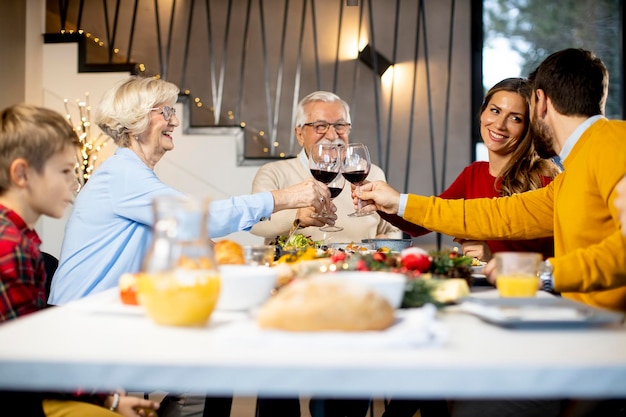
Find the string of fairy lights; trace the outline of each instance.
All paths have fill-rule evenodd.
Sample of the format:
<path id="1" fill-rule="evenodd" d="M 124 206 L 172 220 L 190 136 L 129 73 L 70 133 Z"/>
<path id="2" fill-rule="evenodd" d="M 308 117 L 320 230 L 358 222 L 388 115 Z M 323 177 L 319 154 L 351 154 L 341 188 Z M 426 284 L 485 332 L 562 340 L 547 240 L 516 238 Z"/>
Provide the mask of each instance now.
<path id="1" fill-rule="evenodd" d="M 78 120 L 75 124 L 68 105 L 69 100 L 64 98 L 64 106 L 66 114 L 66 118 L 73 127 L 79 138 L 81 145 L 81 149 L 79 150 L 77 166 L 76 170 L 79 181 L 82 186 L 90 178 L 97 164 L 98 155 L 102 148 L 110 142 L 110 138 L 97 129 L 97 134 L 93 133 L 91 127 L 91 107 L 89 104 L 89 93 L 86 91 L 84 100 L 76 99 L 76 103 L 78 111 Z"/>

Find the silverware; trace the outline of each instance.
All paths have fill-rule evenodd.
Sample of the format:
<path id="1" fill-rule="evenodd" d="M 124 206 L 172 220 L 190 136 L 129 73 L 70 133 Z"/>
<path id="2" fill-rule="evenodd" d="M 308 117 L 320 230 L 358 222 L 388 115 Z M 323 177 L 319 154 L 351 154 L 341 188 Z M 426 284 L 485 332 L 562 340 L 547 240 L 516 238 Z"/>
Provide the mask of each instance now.
<path id="1" fill-rule="evenodd" d="M 288 241 L 289 242 L 291 237 L 293 236 L 300 227 L 300 220 L 297 218 L 296 218 L 293 223 L 289 233 L 285 242 L 285 244 L 286 246 Z"/>

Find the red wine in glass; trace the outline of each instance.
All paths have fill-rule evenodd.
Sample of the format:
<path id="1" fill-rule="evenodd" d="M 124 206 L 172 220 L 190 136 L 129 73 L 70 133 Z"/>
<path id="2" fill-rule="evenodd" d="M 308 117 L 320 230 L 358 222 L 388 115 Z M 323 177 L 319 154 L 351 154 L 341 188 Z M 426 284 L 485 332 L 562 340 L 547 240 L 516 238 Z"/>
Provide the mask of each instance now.
<path id="1" fill-rule="evenodd" d="M 342 192 L 343 188 L 338 188 L 329 186 L 330 196 L 331 194 L 331 199 L 333 199 L 339 195 Z"/>
<path id="2" fill-rule="evenodd" d="M 315 169 L 311 168 L 310 171 L 314 178 L 319 181 L 325 183 L 323 184 L 328 184 L 339 174 L 336 172 L 323 170 L 319 169 Z"/>
<path id="3" fill-rule="evenodd" d="M 341 175 L 337 175 L 328 185 L 329 190 L 331 195 L 331 199 L 333 199 L 339 195 L 342 192 L 345 185 L 345 178 Z M 327 224 L 322 227 L 319 230 L 326 232 L 331 232 L 342 231 L 343 227 L 335 225 L 329 225 Z"/>
<path id="4" fill-rule="evenodd" d="M 354 171 L 350 172 L 343 172 L 343 176 L 351 183 L 357 185 L 361 184 L 366 178 L 368 174 L 368 172 L 364 171 Z"/>
<path id="5" fill-rule="evenodd" d="M 325 142 L 318 142 L 313 145 L 309 151 L 309 169 L 313 177 L 317 180 L 325 184 L 329 184 L 337 177 L 341 167 L 341 157 L 339 145 Z M 325 218 L 328 214 L 324 207 L 320 213 L 312 213 L 311 217 Z"/>
<path id="6" fill-rule="evenodd" d="M 341 171 L 345 179 L 356 186 L 357 194 L 359 187 L 367 177 L 370 171 L 371 163 L 369 152 L 367 146 L 361 143 L 353 143 L 346 146 L 342 151 L 342 164 Z M 361 210 L 361 200 L 358 200 L 358 210 L 348 215 L 351 217 L 359 217 L 371 214 L 373 213 L 366 213 Z"/>

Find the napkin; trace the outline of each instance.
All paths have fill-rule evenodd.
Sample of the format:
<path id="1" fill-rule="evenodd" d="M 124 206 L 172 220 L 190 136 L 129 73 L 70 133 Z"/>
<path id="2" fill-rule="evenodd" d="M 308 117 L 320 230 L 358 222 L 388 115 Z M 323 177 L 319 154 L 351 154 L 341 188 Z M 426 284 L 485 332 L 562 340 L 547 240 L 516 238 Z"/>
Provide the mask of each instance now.
<path id="1" fill-rule="evenodd" d="M 346 348 L 371 349 L 406 349 L 442 346 L 448 339 L 447 327 L 436 318 L 436 308 L 432 305 L 427 305 L 418 309 L 397 310 L 396 322 L 386 330 L 380 331 L 348 332 L 333 331 L 323 332 L 294 332 L 260 329 L 254 320 L 247 320 L 235 321 L 215 329 L 213 333 L 213 342 L 257 344 L 262 344 L 266 347 L 290 348 L 328 349 Z"/>

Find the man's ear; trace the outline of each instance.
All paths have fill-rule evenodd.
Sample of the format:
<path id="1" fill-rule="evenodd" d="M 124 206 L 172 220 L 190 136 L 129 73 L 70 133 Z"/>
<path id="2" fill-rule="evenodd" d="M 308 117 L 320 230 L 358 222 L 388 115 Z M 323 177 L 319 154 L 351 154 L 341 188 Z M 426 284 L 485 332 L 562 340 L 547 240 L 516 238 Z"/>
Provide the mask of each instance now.
<path id="1" fill-rule="evenodd" d="M 22 158 L 17 158 L 11 163 L 9 171 L 10 175 L 11 182 L 19 187 L 24 187 L 27 182 L 27 173 L 29 166 L 28 162 Z"/>
<path id="2" fill-rule="evenodd" d="M 302 127 L 297 127 L 297 125 L 294 129 L 296 137 L 300 146 L 304 146 L 304 138 L 302 134 Z"/>
<path id="3" fill-rule="evenodd" d="M 536 103 L 536 114 L 541 118 L 545 117 L 547 110 L 547 105 L 548 99 L 545 93 L 542 89 L 538 89 L 533 93 L 535 93 Z"/>

